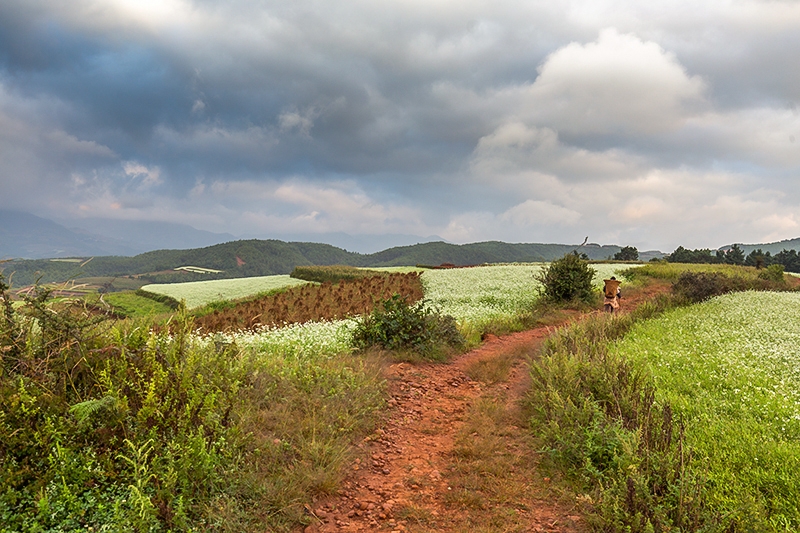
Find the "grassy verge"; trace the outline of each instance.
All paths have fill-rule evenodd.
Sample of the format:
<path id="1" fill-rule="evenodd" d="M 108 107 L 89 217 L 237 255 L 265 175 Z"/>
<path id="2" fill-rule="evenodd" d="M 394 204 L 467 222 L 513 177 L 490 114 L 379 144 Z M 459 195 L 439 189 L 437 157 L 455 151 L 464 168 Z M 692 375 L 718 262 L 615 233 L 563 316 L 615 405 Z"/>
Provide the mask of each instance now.
<path id="1" fill-rule="evenodd" d="M 240 346 L 234 338 L 193 336 L 191 321 L 181 310 L 170 333 L 152 333 L 146 320 L 111 323 L 86 311 L 79 301 L 54 303 L 43 294 L 20 308 L 4 306 L 0 330 L 0 514 L 0 531 L 214 531 L 289 531 L 305 520 L 303 508 L 314 496 L 335 490 L 353 440 L 369 432 L 384 401 L 381 361 L 336 350 L 324 351 L 299 349 L 292 355 L 262 348 L 257 342 Z"/>
<path id="2" fill-rule="evenodd" d="M 110 293 L 103 295 L 102 301 L 112 306 L 114 312 L 125 317 L 132 318 L 153 317 L 159 315 L 166 315 L 174 312 L 175 306 L 169 304 L 150 297 L 139 294 L 139 291 L 126 291 L 122 292 Z"/>
<path id="3" fill-rule="evenodd" d="M 597 530 L 615 532 L 724 531 L 794 531 L 798 529 L 797 492 L 794 482 L 795 443 L 785 447 L 775 444 L 778 433 L 754 422 L 788 420 L 784 413 L 773 411 L 773 401 L 740 401 L 735 405 L 751 414 L 738 418 L 721 416 L 735 407 L 728 397 L 705 393 L 711 388 L 728 391 L 737 387 L 724 380 L 721 366 L 708 365 L 707 356 L 695 346 L 697 326 L 684 324 L 656 326 L 671 316 L 694 312 L 695 307 L 675 309 L 688 303 L 686 295 L 680 292 L 644 305 L 629 316 L 593 316 L 552 336 L 544 346 L 542 356 L 531 364 L 532 387 L 527 400 L 530 425 L 551 467 L 565 475 Z M 687 342 L 678 350 L 685 363 L 657 366 L 652 358 L 665 358 L 670 342 Z M 681 277 L 672 265 L 656 265 L 659 279 Z M 765 280 L 735 269 L 724 278 L 750 279 L 755 287 Z M 775 385 L 753 381 L 752 387 L 774 390 Z M 751 354 L 756 368 L 765 360 L 760 357 Z M 767 323 L 763 316 L 754 323 L 762 329 Z M 739 319 L 728 333 L 743 327 Z M 733 481 L 740 472 L 745 480 L 739 483 Z M 739 371 L 728 366 L 724 371 L 733 374 Z M 750 380 L 748 371 L 739 379 Z M 705 284 L 706 277 L 694 278 Z M 639 276 L 648 266 L 638 269 Z"/>

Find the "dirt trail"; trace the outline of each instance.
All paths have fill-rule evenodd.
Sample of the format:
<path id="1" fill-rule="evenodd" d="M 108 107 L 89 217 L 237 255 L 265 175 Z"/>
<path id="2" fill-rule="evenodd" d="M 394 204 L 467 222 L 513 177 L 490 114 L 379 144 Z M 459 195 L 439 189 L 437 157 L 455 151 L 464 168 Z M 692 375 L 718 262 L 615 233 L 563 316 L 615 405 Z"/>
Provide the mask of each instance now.
<path id="1" fill-rule="evenodd" d="M 448 364 L 392 364 L 387 370 L 389 405 L 383 425 L 360 445 L 363 451 L 344 483 L 339 495 L 316 503 L 309 511 L 313 516 L 313 523 L 305 528 L 305 533 L 379 531 L 412 533 L 416 532 L 507 531 L 579 533 L 589 530 L 573 505 L 560 501 L 548 486 L 549 480 L 536 473 L 536 456 L 531 450 L 519 408 L 520 400 L 527 387 L 528 372 L 521 353 L 534 355 L 555 326 L 548 326 L 499 337 L 489 336 L 481 346 L 456 358 Z M 481 401 L 495 401 L 504 409 L 506 424 L 493 438 L 497 447 L 491 454 L 508 456 L 518 464 L 528 464 L 527 469 L 509 468 L 507 482 L 518 493 L 500 503 L 502 512 L 483 504 L 470 505 L 465 494 L 458 495 L 456 468 L 463 454 L 459 447 L 472 410 Z M 468 372 L 479 364 L 515 355 L 512 368 L 498 382 L 490 384 L 469 378 Z M 641 302 L 665 291 L 667 287 L 652 287 L 632 294 L 622 302 L 625 309 L 633 309 Z M 486 514 L 490 512 L 507 517 L 505 523 L 476 529 L 476 524 L 486 525 Z M 565 322 L 579 319 L 578 314 L 565 318 Z M 467 437 L 478 438 L 478 431 Z"/>

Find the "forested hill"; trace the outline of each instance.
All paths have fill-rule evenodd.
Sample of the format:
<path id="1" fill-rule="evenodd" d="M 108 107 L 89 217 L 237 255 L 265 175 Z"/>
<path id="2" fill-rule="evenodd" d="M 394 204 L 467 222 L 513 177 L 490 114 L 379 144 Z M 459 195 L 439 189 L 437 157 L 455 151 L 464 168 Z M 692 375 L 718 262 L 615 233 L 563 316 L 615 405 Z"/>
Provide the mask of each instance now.
<path id="1" fill-rule="evenodd" d="M 754 251 L 759 250 L 765 253 L 768 252 L 773 255 L 775 255 L 785 250 L 791 250 L 800 251 L 800 238 L 793 239 L 776 242 L 760 244 L 738 244 L 739 247 L 745 255 L 747 255 Z M 729 250 L 733 245 L 728 245 L 720 248 L 722 250 Z"/>
<path id="2" fill-rule="evenodd" d="M 344 264 L 355 266 L 391 266 L 438 265 L 444 263 L 463 265 L 500 262 L 547 261 L 560 257 L 576 249 L 578 245 L 546 244 L 511 244 L 497 241 L 459 245 L 437 242 L 392 248 L 373 254 L 358 254 L 325 244 L 314 243 L 286 242 L 275 240 L 240 240 L 197 249 L 183 250 L 158 250 L 131 257 L 107 256 L 102 257 L 47 260 L 18 260 L 0 264 L 6 279 L 13 273 L 11 280 L 15 287 L 30 285 L 38 279 L 44 283 L 91 277 L 124 276 L 139 276 L 149 282 L 175 282 L 210 279 L 259 276 L 290 273 L 295 266 Z M 620 246 L 603 246 L 592 244 L 580 247 L 580 252 L 585 253 L 592 259 L 606 259 L 620 250 Z M 173 269 L 187 266 L 222 271 L 205 273 L 178 272 Z M 642 254 L 642 259 L 647 260 L 649 256 Z"/>
<path id="3" fill-rule="evenodd" d="M 528 243 L 514 244 L 497 241 L 457 245 L 441 242 L 435 242 L 392 248 L 369 255 L 363 256 L 366 262 L 363 266 L 438 265 L 444 263 L 451 263 L 457 265 L 472 265 L 485 263 L 550 261 L 578 249 L 578 245 L 548 244 L 534 244 Z M 590 259 L 607 259 L 621 250 L 620 246 L 601 246 L 594 243 L 579 248 L 580 252 L 588 255 Z"/>

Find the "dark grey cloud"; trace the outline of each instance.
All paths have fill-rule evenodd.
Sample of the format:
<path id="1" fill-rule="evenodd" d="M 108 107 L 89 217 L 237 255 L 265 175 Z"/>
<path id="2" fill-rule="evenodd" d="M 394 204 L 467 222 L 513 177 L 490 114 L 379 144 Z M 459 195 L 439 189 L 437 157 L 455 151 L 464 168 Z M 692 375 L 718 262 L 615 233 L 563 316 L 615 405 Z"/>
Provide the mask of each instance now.
<path id="1" fill-rule="evenodd" d="M 800 70 L 793 68 L 800 26 L 800 7 L 790 2 L 716 2 L 688 12 L 675 2 L 420 2 L 210 1 L 166 0 L 162 2 L 8 0 L 0 6 L 0 179 L 4 192 L 0 207 L 23 207 L 41 214 L 166 220 L 240 234 L 339 232 L 438 235 L 458 242 L 483 239 L 572 241 L 589 232 L 593 240 L 662 248 L 795 237 L 800 228 L 796 178 L 800 165 Z M 670 221 L 669 213 L 680 213 L 685 222 Z"/>

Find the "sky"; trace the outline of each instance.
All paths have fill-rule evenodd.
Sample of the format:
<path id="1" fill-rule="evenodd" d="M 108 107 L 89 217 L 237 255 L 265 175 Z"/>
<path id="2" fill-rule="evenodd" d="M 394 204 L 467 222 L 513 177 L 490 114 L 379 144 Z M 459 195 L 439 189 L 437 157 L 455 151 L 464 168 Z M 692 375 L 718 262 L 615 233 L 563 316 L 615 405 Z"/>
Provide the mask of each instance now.
<path id="1" fill-rule="evenodd" d="M 186 223 L 203 230 L 267 238 L 295 233 L 321 235 L 325 233 L 435 235 L 454 243 L 487 241 L 580 243 L 584 241 L 663 250 L 778 241 L 800 235 L 800 1 L 485 0 L 3 0 L 0 4 L 0 209 L 22 210 L 50 218 L 97 217 Z"/>

